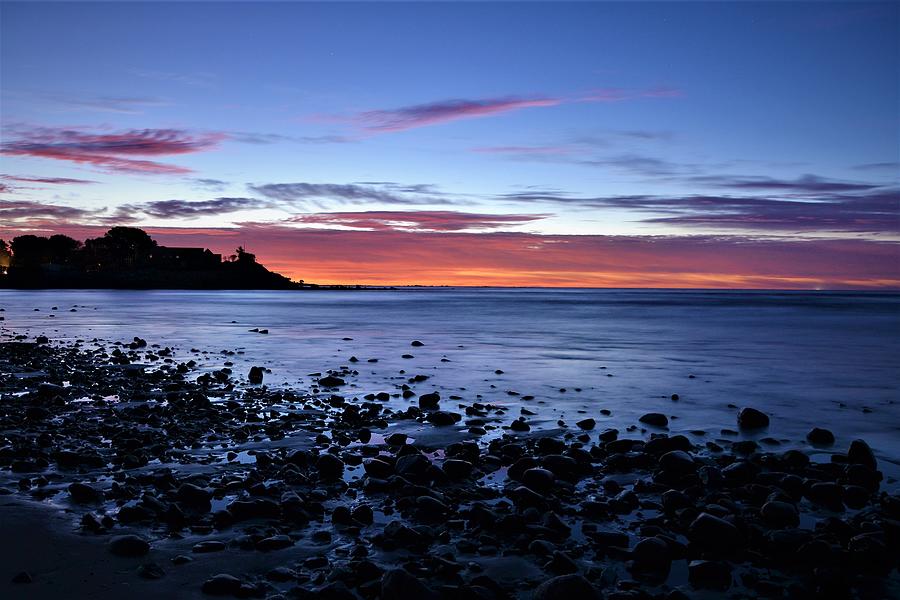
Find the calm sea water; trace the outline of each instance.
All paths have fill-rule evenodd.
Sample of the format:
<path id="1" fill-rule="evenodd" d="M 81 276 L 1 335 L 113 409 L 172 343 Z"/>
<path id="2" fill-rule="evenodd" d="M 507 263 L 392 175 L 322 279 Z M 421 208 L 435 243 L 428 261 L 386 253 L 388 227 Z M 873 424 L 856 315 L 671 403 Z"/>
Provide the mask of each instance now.
<path id="1" fill-rule="evenodd" d="M 350 356 L 359 357 L 357 387 L 344 391 L 353 395 L 392 390 L 412 374 L 427 374 L 430 380 L 416 386 L 420 394 L 435 388 L 444 395 L 511 406 L 508 422 L 525 406 L 539 414 L 531 418 L 532 426 L 553 428 L 559 418 L 571 423 L 587 415 L 597 418 L 598 427 L 626 427 L 650 410 L 674 416 L 671 431 L 707 430 L 708 435 L 694 440 L 716 439 L 723 428 L 736 429 L 734 405 L 757 407 L 773 416 L 770 430 L 755 436 L 782 439 L 786 447 L 799 446 L 811 426 L 828 427 L 839 437 L 836 449 L 844 449 L 856 436 L 870 441 L 888 474 L 897 474 L 900 463 L 900 295 L 863 293 L 480 289 L 446 289 L 341 292 L 0 291 L 2 336 L 47 334 L 50 338 L 127 340 L 134 336 L 177 348 L 186 357 L 192 347 L 211 351 L 200 358 L 203 368 L 220 368 L 225 360 L 234 360 L 241 374 L 253 363 L 272 368 L 267 384 L 306 387 L 310 373 L 349 364 Z M 243 356 L 226 358 L 221 350 L 244 350 Z M 268 336 L 247 331 L 253 327 L 269 329 Z M 609 418 L 598 414 L 601 407 L 613 411 Z M 424 347 L 410 347 L 411 340 L 422 340 Z"/>

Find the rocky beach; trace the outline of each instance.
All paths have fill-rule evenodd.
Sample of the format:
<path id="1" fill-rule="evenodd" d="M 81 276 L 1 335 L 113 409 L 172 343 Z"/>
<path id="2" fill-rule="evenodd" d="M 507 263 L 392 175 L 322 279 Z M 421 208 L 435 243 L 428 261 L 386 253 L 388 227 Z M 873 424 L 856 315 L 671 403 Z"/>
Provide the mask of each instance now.
<path id="1" fill-rule="evenodd" d="M 0 525 L 4 539 L 2 596 L 7 598 L 184 597 L 310 598 L 344 600 L 654 598 L 889 598 L 900 594 L 900 497 L 896 480 L 886 476 L 865 440 L 836 438 L 825 422 L 797 440 L 767 436 L 773 415 L 734 399 L 731 420 L 681 434 L 668 428 L 684 409 L 675 392 L 666 400 L 670 407 L 609 428 L 616 407 L 601 403 L 547 423 L 547 404 L 516 390 L 517 408 L 483 399 L 481 390 L 436 390 L 428 367 L 382 372 L 382 388 L 358 385 L 361 372 L 378 373 L 379 359 L 353 355 L 305 374 L 305 385 L 284 385 L 241 349 L 186 348 L 133 336 L 76 339 L 21 333 L 6 323 L 0 348 Z M 407 339 L 382 352 L 405 357 L 425 350 L 430 342 Z M 340 342 L 353 349 L 352 331 Z M 503 371 L 485 368 L 484 380 Z"/>

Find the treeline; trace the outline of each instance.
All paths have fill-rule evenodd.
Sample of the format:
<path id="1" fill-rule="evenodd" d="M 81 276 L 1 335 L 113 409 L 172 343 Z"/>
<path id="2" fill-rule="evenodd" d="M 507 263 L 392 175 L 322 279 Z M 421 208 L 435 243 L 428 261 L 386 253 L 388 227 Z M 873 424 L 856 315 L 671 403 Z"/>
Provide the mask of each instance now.
<path id="1" fill-rule="evenodd" d="M 257 262 L 254 255 L 239 247 L 234 254 L 225 258 L 204 248 L 178 248 L 161 246 L 140 228 L 114 227 L 100 237 L 79 241 L 61 234 L 46 237 L 31 235 L 18 236 L 8 243 L 0 239 L 0 286 L 18 288 L 139 288 L 182 289 L 291 289 L 303 287 L 303 282 L 295 283 L 283 276 L 270 271 Z"/>

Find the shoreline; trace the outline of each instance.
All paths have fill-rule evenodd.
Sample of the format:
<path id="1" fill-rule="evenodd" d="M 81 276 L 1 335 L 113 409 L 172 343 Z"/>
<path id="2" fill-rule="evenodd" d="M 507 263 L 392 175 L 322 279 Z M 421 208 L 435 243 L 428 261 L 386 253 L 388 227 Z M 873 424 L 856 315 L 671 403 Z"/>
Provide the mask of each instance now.
<path id="1" fill-rule="evenodd" d="M 32 520 L 48 527 L 32 549 L 15 555 L 16 573 L 5 573 L 4 593 L 52 596 L 58 582 L 73 597 L 95 597 L 107 590 L 77 577 L 78 568 L 45 566 L 42 547 L 93 557 L 98 580 L 129 592 L 203 598 L 203 589 L 253 597 L 388 597 L 573 598 L 579 593 L 616 598 L 706 598 L 729 592 L 765 597 L 778 587 L 802 598 L 842 586 L 864 598 L 886 597 L 900 590 L 896 570 L 900 553 L 900 495 L 884 493 L 877 462 L 864 442 L 854 442 L 850 454 L 834 453 L 830 463 L 816 463 L 800 450 L 772 451 L 751 441 L 692 443 L 683 435 L 665 435 L 664 415 L 651 414 L 622 431 L 600 430 L 589 414 L 558 428 L 528 431 L 526 416 L 508 414 L 500 407 L 416 392 L 418 378 L 401 379 L 394 390 L 357 399 L 341 393 L 354 378 L 355 364 L 321 372 L 310 389 L 296 390 L 249 383 L 266 372 L 234 373 L 228 367 L 199 373 L 174 350 L 142 340 L 62 342 L 28 338 L 0 343 L 0 465 L 3 509 L 18 517 L 1 519 L 12 540 Z M 123 558 L 109 552 L 111 538 L 129 532 L 148 542 L 137 557 Z M 761 425 L 763 417 L 745 410 L 742 426 Z M 32 583 L 8 583 L 20 570 L 29 573 Z M 39 511 L 63 512 L 65 518 L 40 519 Z M 819 447 L 831 448 L 824 433 L 818 433 Z M 171 561 L 178 555 L 193 559 L 179 566 Z M 831 576 L 815 569 L 829 564 Z M 237 579 L 214 578 L 224 571 Z"/>

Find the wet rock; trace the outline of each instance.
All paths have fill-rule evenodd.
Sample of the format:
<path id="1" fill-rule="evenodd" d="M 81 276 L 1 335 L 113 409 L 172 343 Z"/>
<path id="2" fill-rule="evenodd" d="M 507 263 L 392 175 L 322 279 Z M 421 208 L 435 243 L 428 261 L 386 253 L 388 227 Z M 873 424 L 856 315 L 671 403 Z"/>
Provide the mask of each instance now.
<path id="1" fill-rule="evenodd" d="M 723 591 L 729 589 L 732 583 L 731 567 L 726 563 L 718 561 L 695 560 L 690 562 L 688 566 L 689 574 L 689 580 L 692 586 L 697 588 L 718 590 Z"/>
<path id="2" fill-rule="evenodd" d="M 533 592 L 532 600 L 580 600 L 601 600 L 600 594 L 584 576 L 573 574 L 569 574 L 552 578 L 539 585 Z"/>
<path id="3" fill-rule="evenodd" d="M 814 428 L 807 434 L 806 438 L 809 442 L 815 445 L 825 446 L 834 444 L 835 440 L 834 434 L 830 430 L 819 428 Z"/>
<path id="4" fill-rule="evenodd" d="M 347 383 L 341 378 L 334 376 L 329 375 L 319 379 L 318 384 L 322 387 L 330 388 L 343 386 Z"/>
<path id="5" fill-rule="evenodd" d="M 292 546 L 294 542 L 288 535 L 276 535 L 260 540 L 256 545 L 256 549 L 264 552 L 282 549 Z"/>
<path id="6" fill-rule="evenodd" d="M 874 454 L 868 444 L 864 440 L 859 439 L 852 441 L 847 455 L 849 462 L 862 465 L 874 471 L 877 470 L 877 463 Z"/>
<path id="7" fill-rule="evenodd" d="M 264 375 L 264 369 L 258 366 L 253 366 L 249 371 L 248 375 L 248 379 L 249 383 L 256 385 L 262 384 Z"/>
<path id="8" fill-rule="evenodd" d="M 102 500 L 103 496 L 100 491 L 89 485 L 80 482 L 76 482 L 68 485 L 68 491 L 73 501 L 77 503 L 94 503 Z"/>
<path id="9" fill-rule="evenodd" d="M 439 408 L 440 396 L 438 392 L 433 392 L 420 395 L 418 399 L 418 406 L 424 410 L 435 410 Z"/>
<path id="10" fill-rule="evenodd" d="M 364 471 L 369 475 L 381 479 L 386 479 L 394 473 L 394 466 L 387 462 L 378 458 L 372 458 L 363 460 Z"/>
<path id="11" fill-rule="evenodd" d="M 811 485 L 806 495 L 814 503 L 827 508 L 833 511 L 839 512 L 844 510 L 843 499 L 844 492 L 842 486 L 833 482 L 820 482 Z"/>
<path id="12" fill-rule="evenodd" d="M 28 572 L 22 571 L 13 576 L 10 583 L 19 584 L 27 584 L 33 582 L 33 578 Z"/>
<path id="13" fill-rule="evenodd" d="M 236 595 L 241 588 L 242 584 L 238 578 L 228 574 L 218 574 L 207 580 L 202 584 L 201 591 L 206 594 L 219 596 Z"/>
<path id="14" fill-rule="evenodd" d="M 159 564 L 150 562 L 140 565 L 136 571 L 141 578 L 153 580 L 159 579 L 165 576 L 165 571 Z"/>
<path id="15" fill-rule="evenodd" d="M 112 537 L 108 543 L 108 548 L 111 553 L 118 556 L 127 557 L 136 557 L 145 555 L 149 552 L 150 546 L 146 540 L 136 535 L 128 534 Z"/>
<path id="16" fill-rule="evenodd" d="M 737 422 L 740 429 L 755 429 L 764 428 L 769 426 L 769 417 L 764 413 L 751 407 L 745 407 L 740 410 L 737 417 Z"/>
<path id="17" fill-rule="evenodd" d="M 642 570 L 659 571 L 668 571 L 671 564 L 671 557 L 669 548 L 666 542 L 656 537 L 652 537 L 642 539 L 636 544 L 631 553 L 632 557 L 635 562 L 635 567 Z"/>
<path id="18" fill-rule="evenodd" d="M 668 418 L 664 414 L 658 413 L 647 413 L 640 417 L 639 421 L 646 424 L 658 427 L 668 427 Z"/>
<path id="19" fill-rule="evenodd" d="M 176 498 L 181 502 L 188 506 L 195 507 L 209 506 L 213 494 L 208 490 L 190 483 L 184 483 L 177 489 Z"/>
<path id="20" fill-rule="evenodd" d="M 690 524 L 688 535 L 690 540 L 707 549 L 729 552 L 735 550 L 743 545 L 743 536 L 735 525 L 719 517 L 703 512 Z"/>
<path id="21" fill-rule="evenodd" d="M 424 343 L 418 340 L 413 340 L 410 345 L 413 347 L 420 347 L 424 346 Z"/>
<path id="22" fill-rule="evenodd" d="M 447 476 L 452 479 L 463 479 L 469 476 L 472 472 L 474 468 L 473 464 L 468 461 L 460 459 L 446 459 L 442 465 L 442 469 Z"/>
<path id="23" fill-rule="evenodd" d="M 344 462 L 337 457 L 328 453 L 326 453 L 319 456 L 316 465 L 320 478 L 326 481 L 332 481 L 340 479 L 343 475 L 344 469 Z"/>
<path id="24" fill-rule="evenodd" d="M 439 600 L 439 595 L 417 578 L 404 569 L 393 569 L 384 573 L 381 580 L 381 600 Z"/>
<path id="25" fill-rule="evenodd" d="M 461 419 L 461 415 L 447 411 L 436 411 L 428 414 L 427 420 L 435 426 L 448 426 L 456 424 Z"/>
<path id="26" fill-rule="evenodd" d="M 662 455 L 659 460 L 659 466 L 664 472 L 679 476 L 681 476 L 696 472 L 698 466 L 692 457 L 686 452 L 679 450 L 674 450 Z"/>
<path id="27" fill-rule="evenodd" d="M 556 477 L 552 471 L 542 468 L 532 468 L 526 470 L 522 475 L 521 480 L 527 487 L 538 492 L 546 492 L 552 489 L 555 483 Z"/>
<path id="28" fill-rule="evenodd" d="M 216 540 L 207 540 L 195 544 L 192 548 L 192 552 L 200 554 L 219 552 L 226 550 L 227 546 L 224 542 Z"/>
<path id="29" fill-rule="evenodd" d="M 799 513 L 797 509 L 794 505 L 787 502 L 779 501 L 769 501 L 762 506 L 760 513 L 763 520 L 771 527 L 782 529 L 785 528 L 793 528 L 799 526 Z"/>
<path id="30" fill-rule="evenodd" d="M 588 418 L 577 422 L 576 424 L 580 429 L 587 430 L 592 430 L 596 425 L 596 421 L 592 418 Z"/>

